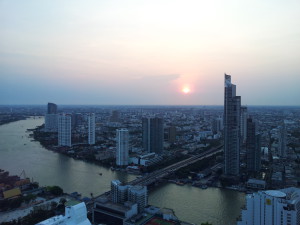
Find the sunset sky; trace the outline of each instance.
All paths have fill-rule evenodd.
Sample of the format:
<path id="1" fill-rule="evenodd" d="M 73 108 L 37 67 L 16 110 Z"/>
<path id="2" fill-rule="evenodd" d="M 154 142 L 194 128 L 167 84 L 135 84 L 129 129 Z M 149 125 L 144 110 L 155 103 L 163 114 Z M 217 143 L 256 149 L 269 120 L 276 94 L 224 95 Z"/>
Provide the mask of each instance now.
<path id="1" fill-rule="evenodd" d="M 221 0 L 217 1 L 199 0 L 88 0 L 82 1 L 72 0 L 28 0 L 24 1 L 8 0 L 0 0 L 0 104 L 46 104 L 52 102 L 59 104 L 101 104 L 186 105 L 222 105 L 224 96 L 224 73 L 232 75 L 232 82 L 237 85 L 237 95 L 242 96 L 242 105 L 300 105 L 300 0 L 244 0 Z"/>

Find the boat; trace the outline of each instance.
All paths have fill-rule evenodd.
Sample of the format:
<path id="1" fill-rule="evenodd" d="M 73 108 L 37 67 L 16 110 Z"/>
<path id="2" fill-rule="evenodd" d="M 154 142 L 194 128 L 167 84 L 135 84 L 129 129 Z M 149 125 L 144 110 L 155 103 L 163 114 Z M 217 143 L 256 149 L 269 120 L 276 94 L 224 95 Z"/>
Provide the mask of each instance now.
<path id="1" fill-rule="evenodd" d="M 176 182 L 176 185 L 184 186 L 185 184 L 181 182 Z"/>

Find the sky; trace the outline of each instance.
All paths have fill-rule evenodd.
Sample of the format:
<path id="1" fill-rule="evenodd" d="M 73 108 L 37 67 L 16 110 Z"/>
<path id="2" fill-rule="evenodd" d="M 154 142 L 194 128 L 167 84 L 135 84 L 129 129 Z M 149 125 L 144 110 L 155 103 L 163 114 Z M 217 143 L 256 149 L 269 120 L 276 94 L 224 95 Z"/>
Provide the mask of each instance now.
<path id="1" fill-rule="evenodd" d="M 28 0 L 24 1 L 10 0 L 0 0 L 0 104 L 45 104 L 52 102 L 59 104 L 135 105 L 222 105 L 224 101 L 224 73 L 232 75 L 232 83 L 237 84 L 237 95 L 242 96 L 242 105 L 300 105 L 300 0 L 247 0 L 243 1 L 237 0 L 121 0 Z"/>

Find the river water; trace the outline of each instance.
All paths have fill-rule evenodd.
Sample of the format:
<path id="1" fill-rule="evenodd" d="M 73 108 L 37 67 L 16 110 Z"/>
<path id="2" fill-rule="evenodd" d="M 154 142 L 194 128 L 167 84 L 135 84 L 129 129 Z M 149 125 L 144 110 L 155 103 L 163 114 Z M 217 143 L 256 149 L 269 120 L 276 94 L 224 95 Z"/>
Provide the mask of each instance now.
<path id="1" fill-rule="evenodd" d="M 45 149 L 40 144 L 29 137 L 30 132 L 26 129 L 31 129 L 44 123 L 44 118 L 30 119 L 15 122 L 0 126 L 0 168 L 9 171 L 11 175 L 20 175 L 24 169 L 26 176 L 43 185 L 57 185 L 62 187 L 64 191 L 70 193 L 76 191 L 80 193 L 84 196 L 90 197 L 90 193 L 97 195 L 110 190 L 110 180 L 117 179 L 124 182 L 135 179 L 135 176 L 117 171 L 111 171 L 110 169 L 93 164 L 71 158 Z M 236 218 L 240 213 L 240 208 L 245 202 L 245 194 L 233 191 L 215 188 L 202 189 L 190 186 L 178 186 L 174 184 L 164 184 L 149 193 L 149 203 L 161 207 L 171 208 L 175 210 L 175 213 L 181 220 L 199 224 L 206 221 L 213 223 L 213 225 L 231 225 L 236 224 Z M 102 176 L 98 175 L 102 172 Z"/>

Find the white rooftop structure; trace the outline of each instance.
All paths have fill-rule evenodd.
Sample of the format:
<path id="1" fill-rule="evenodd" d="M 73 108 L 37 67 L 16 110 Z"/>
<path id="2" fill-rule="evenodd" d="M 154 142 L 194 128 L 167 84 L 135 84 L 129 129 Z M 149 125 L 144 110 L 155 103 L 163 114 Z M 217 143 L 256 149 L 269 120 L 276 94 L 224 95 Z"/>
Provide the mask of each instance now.
<path id="1" fill-rule="evenodd" d="M 240 221 L 238 221 L 237 225 L 296 225 L 300 224 L 300 189 L 293 187 L 277 190 L 260 191 L 246 196 L 246 209 L 242 210 L 242 217 Z"/>
<path id="2" fill-rule="evenodd" d="M 63 216 L 61 215 L 52 217 L 37 224 L 35 225 L 91 225 L 91 224 L 87 217 L 87 211 L 85 203 L 84 204 L 83 202 L 73 206 L 67 206 L 65 209 L 65 216 Z"/>

